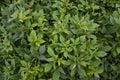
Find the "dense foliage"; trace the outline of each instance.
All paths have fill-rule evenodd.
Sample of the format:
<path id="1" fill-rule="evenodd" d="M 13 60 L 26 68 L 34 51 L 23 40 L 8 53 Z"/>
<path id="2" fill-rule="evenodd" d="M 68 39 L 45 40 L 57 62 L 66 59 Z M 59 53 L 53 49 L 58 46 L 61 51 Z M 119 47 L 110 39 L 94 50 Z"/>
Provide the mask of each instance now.
<path id="1" fill-rule="evenodd" d="M 120 76 L 120 0 L 0 0 L 0 80 L 118 80 Z"/>

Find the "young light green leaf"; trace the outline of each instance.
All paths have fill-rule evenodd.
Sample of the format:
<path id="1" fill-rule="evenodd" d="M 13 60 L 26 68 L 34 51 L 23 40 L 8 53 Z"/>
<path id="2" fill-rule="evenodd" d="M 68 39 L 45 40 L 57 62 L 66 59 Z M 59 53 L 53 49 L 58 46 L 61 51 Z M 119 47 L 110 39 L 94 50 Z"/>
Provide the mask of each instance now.
<path id="1" fill-rule="evenodd" d="M 37 38 L 36 33 L 33 29 L 30 34 L 30 36 L 28 36 L 28 41 L 31 42 L 35 41 Z"/>
<path id="2" fill-rule="evenodd" d="M 46 61 L 51 62 L 56 60 L 52 57 L 48 58 L 47 57 Z"/>
<path id="3" fill-rule="evenodd" d="M 66 50 L 64 53 L 64 57 L 67 58 L 68 56 L 68 52 Z"/>
<path id="4" fill-rule="evenodd" d="M 107 53 L 103 51 L 99 51 L 94 54 L 99 57 L 103 57 L 107 55 Z"/>
<path id="5" fill-rule="evenodd" d="M 47 51 L 50 56 L 54 57 L 55 55 L 55 54 L 52 48 L 50 47 L 48 47 Z"/>
<path id="6" fill-rule="evenodd" d="M 27 66 L 27 63 L 23 60 L 19 62 L 23 65 L 21 66 Z"/>
<path id="7" fill-rule="evenodd" d="M 60 42 L 63 43 L 65 42 L 65 38 L 61 35 L 60 36 Z"/>
<path id="8" fill-rule="evenodd" d="M 37 38 L 35 42 L 36 46 L 41 46 L 39 45 L 45 42 L 42 38 Z"/>

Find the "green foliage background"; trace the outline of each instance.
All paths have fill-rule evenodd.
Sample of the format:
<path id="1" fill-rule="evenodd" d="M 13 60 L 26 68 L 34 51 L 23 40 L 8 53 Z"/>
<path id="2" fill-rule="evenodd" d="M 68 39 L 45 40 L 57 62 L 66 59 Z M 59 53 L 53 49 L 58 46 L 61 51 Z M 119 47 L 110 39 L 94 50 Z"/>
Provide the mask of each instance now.
<path id="1" fill-rule="evenodd" d="M 119 80 L 120 74 L 120 0 L 1 0 L 0 3 L 0 80 Z"/>

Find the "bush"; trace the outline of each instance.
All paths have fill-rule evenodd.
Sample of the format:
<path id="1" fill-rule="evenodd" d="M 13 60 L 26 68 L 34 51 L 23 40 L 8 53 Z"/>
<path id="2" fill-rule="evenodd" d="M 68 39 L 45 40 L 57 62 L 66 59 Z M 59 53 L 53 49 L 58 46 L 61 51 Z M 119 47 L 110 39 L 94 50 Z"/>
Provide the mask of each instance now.
<path id="1" fill-rule="evenodd" d="M 120 5 L 119 1 L 115 0 L 2 0 L 0 3 L 0 49 L 0 80 L 118 80 L 120 76 L 120 9 Z"/>

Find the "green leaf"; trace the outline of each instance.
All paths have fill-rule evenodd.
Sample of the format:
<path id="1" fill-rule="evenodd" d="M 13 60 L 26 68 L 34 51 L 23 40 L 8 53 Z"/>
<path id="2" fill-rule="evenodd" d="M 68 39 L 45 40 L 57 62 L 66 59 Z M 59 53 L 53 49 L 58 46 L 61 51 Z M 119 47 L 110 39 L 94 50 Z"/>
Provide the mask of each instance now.
<path id="1" fill-rule="evenodd" d="M 56 15 L 58 15 L 58 11 L 54 11 L 52 15 L 55 20 L 58 20 L 58 16 Z"/>
<path id="2" fill-rule="evenodd" d="M 30 51 L 34 56 L 34 53 L 36 53 L 38 48 L 36 46 L 32 46 L 30 47 Z"/>
<path id="3" fill-rule="evenodd" d="M 80 36 L 80 42 L 82 43 L 86 41 L 86 36 L 84 35 L 82 36 Z"/>
<path id="4" fill-rule="evenodd" d="M 39 59 L 37 60 L 45 61 L 46 59 L 47 58 L 43 55 L 36 57 Z"/>
<path id="5" fill-rule="evenodd" d="M 47 51 L 50 56 L 55 57 L 55 54 L 52 48 L 48 47 Z"/>
<path id="6" fill-rule="evenodd" d="M 66 50 L 64 53 L 64 57 L 67 58 L 68 56 L 68 52 Z"/>
<path id="7" fill-rule="evenodd" d="M 113 47 L 107 46 L 103 46 L 102 49 L 104 51 L 110 51 L 112 48 Z"/>
<path id="8" fill-rule="evenodd" d="M 38 46 L 39 48 L 40 44 L 41 44 L 45 42 L 42 38 L 37 38 L 35 42 L 36 46 Z"/>
<path id="9" fill-rule="evenodd" d="M 0 26 L 0 32 L 5 32 L 6 31 L 4 27 L 2 26 Z"/>
<path id="10" fill-rule="evenodd" d="M 53 74 L 53 80 L 59 80 L 60 74 L 59 70 L 55 70 Z"/>
<path id="11" fill-rule="evenodd" d="M 40 46 L 39 51 L 40 54 L 43 54 L 44 53 L 46 49 L 45 45 L 41 45 L 43 46 Z"/>
<path id="12" fill-rule="evenodd" d="M 15 59 L 11 59 L 11 64 L 14 68 L 15 66 Z"/>
<path id="13" fill-rule="evenodd" d="M 17 10 L 10 16 L 13 17 L 9 19 L 8 22 L 10 22 L 17 18 L 19 14 L 19 11 Z"/>
<path id="14" fill-rule="evenodd" d="M 5 64 L 6 66 L 10 66 L 9 62 L 6 60 L 5 59 Z"/>
<path id="15" fill-rule="evenodd" d="M 104 71 L 103 68 L 104 67 L 97 67 L 96 69 L 96 73 L 102 73 Z"/>
<path id="16" fill-rule="evenodd" d="M 22 60 L 19 62 L 23 65 L 21 66 L 27 66 L 27 63 L 23 60 Z"/>
<path id="17" fill-rule="evenodd" d="M 99 57 L 103 57 L 107 55 L 107 53 L 103 51 L 99 51 L 94 54 Z"/>
<path id="18" fill-rule="evenodd" d="M 65 73 L 62 67 L 60 67 L 59 70 L 61 73 L 65 74 Z"/>
<path id="19" fill-rule="evenodd" d="M 47 59 L 48 62 L 54 61 L 56 60 L 52 57 L 48 58 Z"/>
<path id="20" fill-rule="evenodd" d="M 86 77 L 87 76 L 85 70 L 81 67 L 80 66 L 79 70 L 77 70 L 81 78 Z"/>
<path id="21" fill-rule="evenodd" d="M 120 47 L 117 47 L 116 49 L 118 54 L 119 52 L 120 54 Z"/>
<path id="22" fill-rule="evenodd" d="M 95 77 L 100 78 L 100 77 L 98 73 L 94 73 Z"/>
<path id="23" fill-rule="evenodd" d="M 109 27 L 106 33 L 107 34 L 111 34 L 115 33 L 118 29 L 118 27 L 116 26 L 111 26 L 113 27 Z"/>
<path id="24" fill-rule="evenodd" d="M 29 42 L 33 42 L 36 41 L 37 38 L 35 30 L 32 30 L 30 34 L 30 36 L 28 36 L 28 40 Z"/>
<path id="25" fill-rule="evenodd" d="M 50 63 L 46 64 L 45 65 L 45 72 L 49 72 L 52 67 L 52 64 Z"/>
<path id="26" fill-rule="evenodd" d="M 31 26 L 31 22 L 32 21 L 28 20 L 25 22 L 25 27 L 26 25 L 29 29 Z"/>
<path id="27" fill-rule="evenodd" d="M 65 38 L 61 35 L 60 36 L 60 42 L 63 43 L 65 42 Z"/>
<path id="28" fill-rule="evenodd" d="M 99 61 L 95 59 L 90 62 L 91 67 L 98 67 L 100 65 L 100 61 Z"/>
<path id="29" fill-rule="evenodd" d="M 70 66 L 71 71 L 72 70 L 76 68 L 76 63 L 72 63 Z"/>

